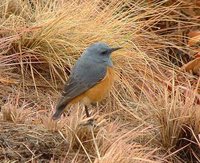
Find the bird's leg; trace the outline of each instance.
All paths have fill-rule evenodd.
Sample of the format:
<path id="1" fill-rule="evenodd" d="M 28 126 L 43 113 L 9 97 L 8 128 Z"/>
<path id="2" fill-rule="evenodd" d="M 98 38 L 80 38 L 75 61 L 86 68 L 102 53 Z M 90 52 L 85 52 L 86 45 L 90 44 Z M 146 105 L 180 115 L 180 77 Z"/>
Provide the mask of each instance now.
<path id="1" fill-rule="evenodd" d="M 88 109 L 88 106 L 85 106 L 85 112 L 87 117 L 91 117 L 90 116 Z"/>
<path id="2" fill-rule="evenodd" d="M 92 118 L 90 118 L 86 124 L 87 125 L 96 126 L 96 124 L 94 124 L 94 119 Z M 90 116 L 88 109 L 88 106 L 85 106 L 85 112 L 88 119 Z"/>

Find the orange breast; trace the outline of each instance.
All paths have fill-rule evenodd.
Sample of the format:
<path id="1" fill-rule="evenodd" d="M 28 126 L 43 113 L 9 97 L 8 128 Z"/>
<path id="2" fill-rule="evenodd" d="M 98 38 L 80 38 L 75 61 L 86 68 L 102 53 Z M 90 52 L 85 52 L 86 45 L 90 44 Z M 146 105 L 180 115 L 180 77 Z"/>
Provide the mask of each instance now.
<path id="1" fill-rule="evenodd" d="M 111 89 L 112 86 L 114 81 L 114 72 L 113 68 L 109 67 L 108 66 L 106 75 L 103 80 L 102 80 L 97 84 L 90 89 L 79 96 L 73 99 L 70 103 L 71 104 L 77 103 L 78 102 L 82 102 L 86 105 L 87 105 L 93 102 L 98 102 L 104 99 L 108 94 Z"/>

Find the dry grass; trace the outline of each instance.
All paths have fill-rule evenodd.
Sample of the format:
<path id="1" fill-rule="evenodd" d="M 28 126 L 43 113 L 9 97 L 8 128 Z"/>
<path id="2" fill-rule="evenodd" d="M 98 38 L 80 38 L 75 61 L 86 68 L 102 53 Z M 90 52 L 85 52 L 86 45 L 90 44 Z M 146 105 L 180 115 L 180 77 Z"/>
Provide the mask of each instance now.
<path id="1" fill-rule="evenodd" d="M 41 161 L 48 162 L 93 162 L 97 163 L 118 162 L 122 163 L 143 162 L 151 163 L 162 162 L 198 162 L 200 158 L 200 116 L 200 95 L 199 76 L 181 71 L 180 66 L 193 58 L 193 49 L 187 46 L 187 31 L 200 29 L 199 13 L 199 3 L 188 0 L 170 1 L 163 1 L 99 0 L 95 1 L 63 0 L 38 1 L 32 0 L 1 0 L 0 5 L 0 103 L 1 108 L 0 117 L 0 159 L 5 162 L 37 162 Z M 93 128 L 83 125 L 87 120 L 83 112 L 83 106 L 78 104 L 69 108 L 70 114 L 55 122 L 50 119 L 59 93 L 70 72 L 70 69 L 80 54 L 87 46 L 96 41 L 102 41 L 114 46 L 124 46 L 123 50 L 119 51 L 113 56 L 116 72 L 116 82 L 109 98 L 90 110 L 96 120 L 97 126 Z"/>

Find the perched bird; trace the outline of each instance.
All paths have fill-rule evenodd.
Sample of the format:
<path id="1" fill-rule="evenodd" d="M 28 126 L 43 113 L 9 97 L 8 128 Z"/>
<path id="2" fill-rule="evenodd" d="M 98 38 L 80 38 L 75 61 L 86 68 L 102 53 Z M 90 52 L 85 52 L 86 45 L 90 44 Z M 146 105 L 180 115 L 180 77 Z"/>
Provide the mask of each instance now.
<path id="1" fill-rule="evenodd" d="M 55 113 L 53 115 L 53 120 L 59 119 L 67 106 L 78 102 L 82 102 L 85 106 L 86 117 L 90 117 L 87 106 L 92 103 L 98 102 L 104 99 L 109 92 L 113 83 L 114 78 L 114 74 L 113 65 L 111 58 L 111 53 L 121 48 L 120 47 L 114 48 L 109 47 L 106 43 L 98 42 L 91 45 L 85 50 L 72 69 L 71 73 L 64 87 L 64 92 L 63 90 L 62 95 L 57 104 Z"/>

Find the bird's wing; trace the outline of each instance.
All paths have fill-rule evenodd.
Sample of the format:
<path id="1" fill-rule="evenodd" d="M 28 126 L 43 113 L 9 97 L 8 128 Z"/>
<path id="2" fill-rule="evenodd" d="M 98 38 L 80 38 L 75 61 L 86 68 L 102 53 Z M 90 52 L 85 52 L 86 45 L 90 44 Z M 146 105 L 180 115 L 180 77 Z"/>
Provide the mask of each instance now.
<path id="1" fill-rule="evenodd" d="M 58 101 L 57 109 L 59 109 L 59 107 L 64 106 L 64 107 L 73 99 L 86 91 L 95 85 L 99 82 L 105 77 L 107 68 L 103 65 L 102 64 L 87 62 L 78 62 L 77 63 L 72 71 L 70 76 L 67 82 L 64 87 L 64 92 L 63 90 L 62 96 L 59 102 Z"/>

